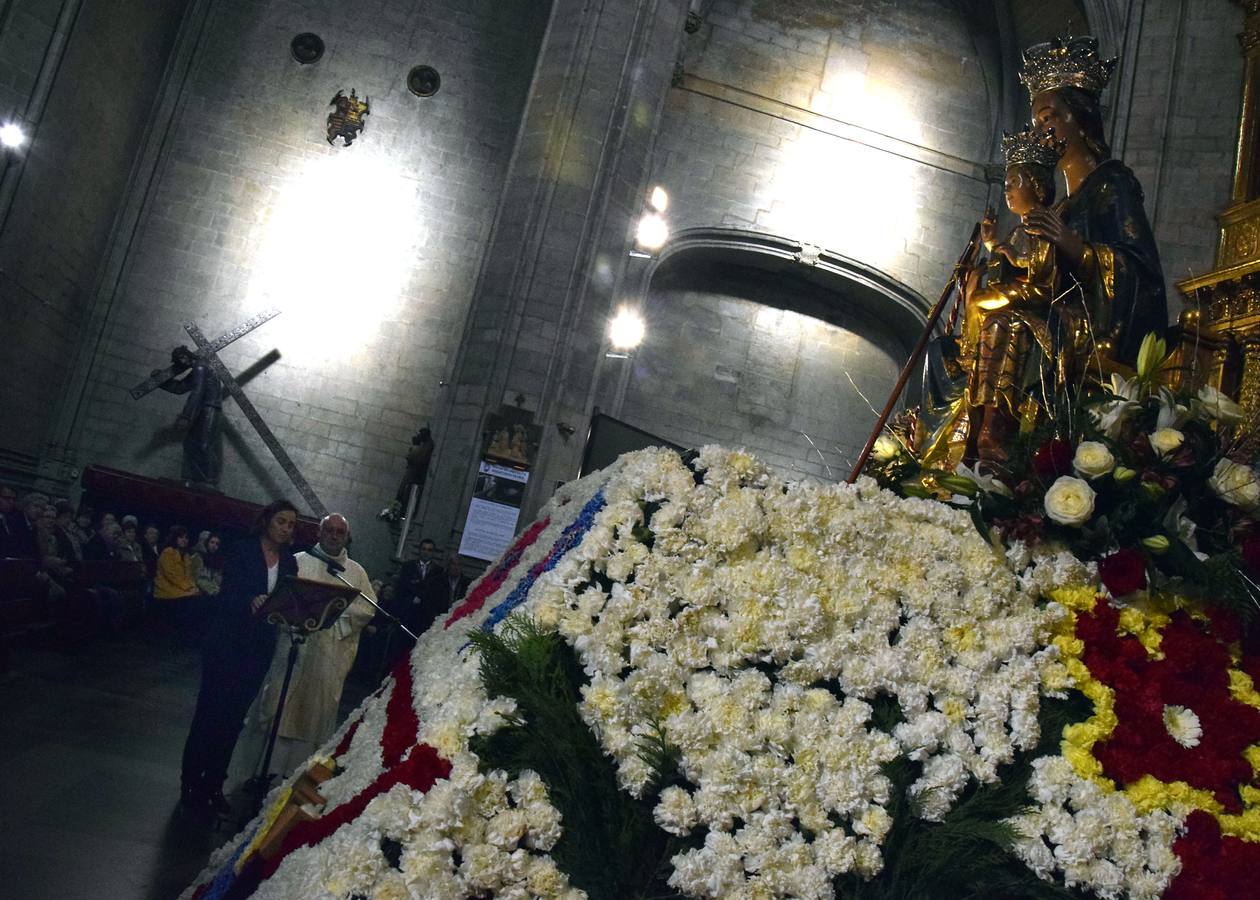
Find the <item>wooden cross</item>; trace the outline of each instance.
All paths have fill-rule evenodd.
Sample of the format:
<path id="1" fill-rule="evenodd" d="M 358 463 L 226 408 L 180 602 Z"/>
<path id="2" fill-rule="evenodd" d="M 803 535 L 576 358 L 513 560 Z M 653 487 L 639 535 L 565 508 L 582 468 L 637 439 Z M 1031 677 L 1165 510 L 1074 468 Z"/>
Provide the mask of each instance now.
<path id="1" fill-rule="evenodd" d="M 276 316 L 281 312 L 273 307 L 245 321 L 213 341 L 209 341 L 194 322 L 186 322 L 183 327 L 196 345 L 194 355 L 205 361 L 237 404 L 260 438 L 316 516 L 322 517 L 328 513 L 326 508 L 276 437 L 238 383 L 217 355 L 218 351 Z M 140 399 L 182 371 L 173 365 L 141 382 L 129 391 L 133 399 Z"/>

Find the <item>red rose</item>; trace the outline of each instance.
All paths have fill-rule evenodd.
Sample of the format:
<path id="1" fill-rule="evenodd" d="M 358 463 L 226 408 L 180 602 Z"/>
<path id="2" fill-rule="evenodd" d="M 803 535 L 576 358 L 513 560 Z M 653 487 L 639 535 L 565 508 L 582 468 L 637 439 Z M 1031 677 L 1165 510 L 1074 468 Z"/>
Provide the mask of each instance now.
<path id="1" fill-rule="evenodd" d="M 1073 448 L 1067 441 L 1060 439 L 1053 439 L 1044 443 L 1038 448 L 1033 457 L 1033 469 L 1039 477 L 1047 480 L 1072 473 Z"/>
<path id="2" fill-rule="evenodd" d="M 1099 573 L 1102 581 L 1113 596 L 1120 597 L 1146 587 L 1146 565 L 1143 557 L 1137 550 L 1126 548 L 1099 560 Z"/>

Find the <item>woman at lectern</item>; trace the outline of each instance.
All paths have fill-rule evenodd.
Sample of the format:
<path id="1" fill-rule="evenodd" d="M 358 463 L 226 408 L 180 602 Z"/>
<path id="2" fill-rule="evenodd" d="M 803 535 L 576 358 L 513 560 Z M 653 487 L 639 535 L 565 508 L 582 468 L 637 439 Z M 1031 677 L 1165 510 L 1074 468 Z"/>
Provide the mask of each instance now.
<path id="1" fill-rule="evenodd" d="M 249 537 L 231 546 L 224 565 L 222 587 L 213 604 L 203 652 L 202 678 L 195 712 L 183 753 L 181 801 L 188 810 L 227 813 L 231 808 L 222 793 L 229 763 L 247 712 L 267 673 L 275 643 L 274 627 L 255 615 L 282 575 L 296 575 L 297 564 L 289 548 L 298 516 L 295 506 L 284 499 L 272 503 L 261 512 Z"/>

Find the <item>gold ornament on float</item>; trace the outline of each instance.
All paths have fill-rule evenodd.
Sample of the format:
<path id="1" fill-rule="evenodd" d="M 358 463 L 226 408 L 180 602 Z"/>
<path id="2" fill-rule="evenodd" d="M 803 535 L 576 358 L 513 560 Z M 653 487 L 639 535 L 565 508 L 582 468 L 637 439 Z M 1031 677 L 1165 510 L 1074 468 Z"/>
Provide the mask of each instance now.
<path id="1" fill-rule="evenodd" d="M 355 90 L 353 88 L 348 96 L 340 89 L 329 103 L 336 108 L 327 116 L 327 140 L 330 145 L 335 144 L 336 138 L 340 136 L 343 140 L 345 146 L 350 146 L 362 131 L 365 125 L 364 117 L 370 114 L 370 98 L 358 99 Z"/>

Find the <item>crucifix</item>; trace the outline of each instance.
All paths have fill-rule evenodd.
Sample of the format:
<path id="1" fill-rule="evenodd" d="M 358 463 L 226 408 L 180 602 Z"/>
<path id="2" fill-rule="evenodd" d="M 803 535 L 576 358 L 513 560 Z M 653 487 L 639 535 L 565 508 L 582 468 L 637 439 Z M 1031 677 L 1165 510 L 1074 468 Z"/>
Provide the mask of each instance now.
<path id="1" fill-rule="evenodd" d="M 213 341 L 209 341 L 194 322 L 186 322 L 183 327 L 197 347 L 192 356 L 204 362 L 214 373 L 225 390 L 229 393 L 268 449 L 315 514 L 321 517 L 327 513 L 326 508 L 245 393 L 239 384 L 219 358 L 218 351 L 278 315 L 281 311 L 273 307 L 243 322 Z M 129 391 L 133 399 L 139 399 L 166 383 L 189 367 L 174 364 L 163 370 L 158 371 Z"/>

